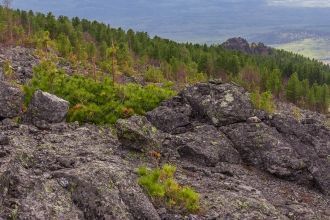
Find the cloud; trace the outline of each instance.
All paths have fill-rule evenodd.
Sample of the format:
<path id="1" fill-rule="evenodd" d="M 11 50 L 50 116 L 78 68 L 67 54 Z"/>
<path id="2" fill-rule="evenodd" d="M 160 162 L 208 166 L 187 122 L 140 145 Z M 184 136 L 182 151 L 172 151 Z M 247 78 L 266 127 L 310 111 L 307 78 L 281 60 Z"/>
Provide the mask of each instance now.
<path id="1" fill-rule="evenodd" d="M 280 6 L 299 7 L 320 7 L 318 8 L 330 7 L 330 0 L 267 0 L 268 4 L 271 5 Z"/>

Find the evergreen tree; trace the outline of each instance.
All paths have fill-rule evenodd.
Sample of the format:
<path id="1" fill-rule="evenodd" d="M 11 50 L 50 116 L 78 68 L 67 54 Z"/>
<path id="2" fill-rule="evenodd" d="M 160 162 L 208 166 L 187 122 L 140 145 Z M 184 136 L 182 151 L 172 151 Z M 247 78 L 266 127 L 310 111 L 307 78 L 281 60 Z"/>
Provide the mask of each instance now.
<path id="1" fill-rule="evenodd" d="M 298 78 L 298 74 L 297 73 L 293 73 L 295 74 L 292 74 L 288 82 L 286 90 L 286 96 L 288 100 L 294 103 L 297 103 L 299 100 L 301 88 L 300 82 Z"/>
<path id="2" fill-rule="evenodd" d="M 328 110 L 330 101 L 329 96 L 329 89 L 327 85 L 325 84 L 319 89 L 321 90 L 320 99 L 320 106 L 322 111 L 326 113 Z"/>
<path id="3" fill-rule="evenodd" d="M 278 98 L 281 90 L 281 74 L 280 70 L 276 69 L 274 69 L 269 75 L 267 78 L 266 83 L 266 90 L 270 91 L 271 92 Z"/>
<path id="4" fill-rule="evenodd" d="M 61 56 L 65 57 L 69 57 L 68 56 L 72 51 L 72 47 L 71 43 L 69 39 L 66 35 L 62 34 L 60 34 L 57 39 L 57 48 Z"/>

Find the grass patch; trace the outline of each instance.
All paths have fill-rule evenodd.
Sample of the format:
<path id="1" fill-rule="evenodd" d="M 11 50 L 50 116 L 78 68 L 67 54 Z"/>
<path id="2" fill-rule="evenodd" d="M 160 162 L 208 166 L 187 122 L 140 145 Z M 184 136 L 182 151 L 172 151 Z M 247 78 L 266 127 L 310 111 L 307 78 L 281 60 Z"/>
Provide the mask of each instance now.
<path id="1" fill-rule="evenodd" d="M 184 213 L 197 213 L 200 209 L 200 197 L 198 193 L 193 189 L 187 186 L 182 186 L 175 181 L 174 176 L 176 171 L 176 167 L 171 165 L 165 164 L 162 168 L 150 169 L 146 167 L 140 167 L 138 170 L 138 175 L 140 176 L 138 180 L 139 185 L 143 187 L 150 197 L 157 201 L 164 202 L 166 206 Z"/>

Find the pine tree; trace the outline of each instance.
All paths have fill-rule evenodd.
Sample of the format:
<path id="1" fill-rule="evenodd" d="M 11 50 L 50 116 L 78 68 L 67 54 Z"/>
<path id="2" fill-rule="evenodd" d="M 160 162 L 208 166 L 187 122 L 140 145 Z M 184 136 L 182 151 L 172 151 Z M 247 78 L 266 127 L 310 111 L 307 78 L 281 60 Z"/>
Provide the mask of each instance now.
<path id="1" fill-rule="evenodd" d="M 1 1 L 3 2 L 2 4 L 5 9 L 6 19 L 7 19 L 6 23 L 7 34 L 9 34 L 9 42 L 12 43 L 13 39 L 13 15 L 11 10 L 10 10 L 13 0 L 5 0 Z"/>
<path id="2" fill-rule="evenodd" d="M 315 110 L 316 106 L 316 102 L 315 93 L 313 89 L 309 89 L 307 97 L 308 106 L 311 110 Z"/>
<path id="3" fill-rule="evenodd" d="M 276 69 L 274 69 L 269 75 L 267 78 L 266 83 L 266 90 L 270 91 L 271 92 L 278 98 L 281 90 L 281 74 L 280 70 Z"/>
<path id="4" fill-rule="evenodd" d="M 297 73 L 293 73 L 295 74 L 292 74 L 288 82 L 286 90 L 286 96 L 288 100 L 294 103 L 298 103 L 300 95 L 301 89 L 301 87 L 300 82 L 298 78 L 298 74 Z"/>
<path id="5" fill-rule="evenodd" d="M 61 56 L 66 57 L 70 56 L 69 55 L 72 51 L 72 47 L 71 43 L 69 39 L 66 35 L 62 34 L 60 34 L 57 39 L 57 48 Z"/>
<path id="6" fill-rule="evenodd" d="M 329 89 L 327 85 L 325 84 L 320 88 L 321 92 L 320 103 L 321 109 L 323 112 L 327 112 L 327 111 L 329 107 Z"/>
<path id="7" fill-rule="evenodd" d="M 112 68 L 108 70 L 111 72 L 112 76 L 112 82 L 115 83 L 115 78 L 118 67 L 118 61 L 117 54 L 118 48 L 112 41 L 112 45 L 111 47 L 107 49 L 107 59 L 110 63 L 110 65 L 108 65 Z"/>

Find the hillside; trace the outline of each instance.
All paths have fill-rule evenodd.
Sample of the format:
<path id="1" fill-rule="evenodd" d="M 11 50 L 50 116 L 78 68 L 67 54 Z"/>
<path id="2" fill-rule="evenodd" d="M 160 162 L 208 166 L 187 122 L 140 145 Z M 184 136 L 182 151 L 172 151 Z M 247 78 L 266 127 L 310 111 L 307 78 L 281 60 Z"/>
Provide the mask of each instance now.
<path id="1" fill-rule="evenodd" d="M 329 117 L 324 114 L 328 112 L 329 104 L 330 67 L 319 62 L 281 50 L 268 47 L 262 43 L 248 43 L 244 38 L 233 38 L 220 45 L 203 45 L 188 43 L 179 43 L 158 37 L 150 38 L 147 33 L 112 28 L 108 25 L 83 19 L 60 16 L 0 8 L 0 62 L 2 66 L 0 73 L 0 220 L 4 219 L 125 220 L 142 220 L 279 219 L 329 219 L 330 185 L 330 142 Z"/>
<path id="2" fill-rule="evenodd" d="M 313 60 L 287 52 L 273 49 L 265 54 L 260 53 L 248 54 L 238 51 L 225 49 L 220 45 L 213 45 L 209 46 L 189 43 L 179 43 L 157 37 L 150 38 L 147 33 L 130 30 L 126 31 L 112 28 L 108 25 L 94 21 L 76 18 L 71 19 L 61 16 L 57 18 L 50 13 L 46 15 L 39 13 L 20 11 L 14 11 L 1 7 L 0 16 L 3 29 L 1 39 L 4 45 L 20 45 L 37 49 L 35 53 L 43 62 L 50 62 L 57 66 L 59 71 L 63 69 L 75 75 L 83 75 L 98 81 L 109 77 L 114 83 L 124 81 L 129 77 L 133 77 L 132 82 L 155 83 L 162 83 L 168 85 L 171 81 L 178 87 L 215 78 L 221 78 L 225 81 L 236 81 L 258 97 L 268 91 L 277 99 L 291 102 L 302 107 L 327 113 L 329 101 L 330 67 Z M 58 71 L 46 69 L 53 65 L 41 65 L 45 70 L 38 69 L 42 72 Z M 50 92 L 55 89 L 43 84 L 43 89 Z M 94 107 L 89 106 L 86 111 L 95 111 Z M 10 62 L 4 62 L 4 68 L 10 66 Z M 5 75 L 10 75 L 11 70 L 7 68 Z M 72 105 L 84 104 L 77 100 Z M 40 86 L 40 82 L 34 82 Z"/>

